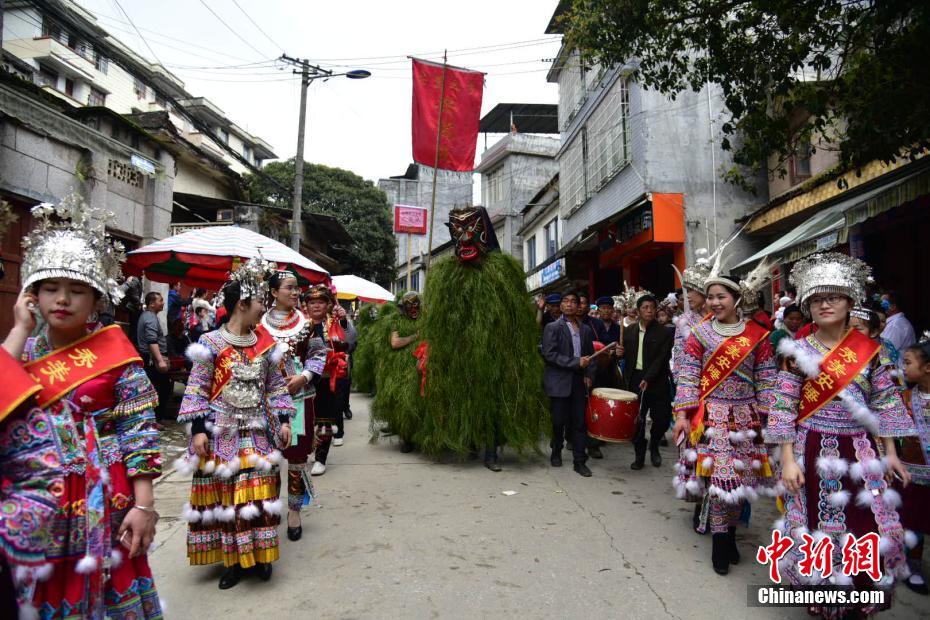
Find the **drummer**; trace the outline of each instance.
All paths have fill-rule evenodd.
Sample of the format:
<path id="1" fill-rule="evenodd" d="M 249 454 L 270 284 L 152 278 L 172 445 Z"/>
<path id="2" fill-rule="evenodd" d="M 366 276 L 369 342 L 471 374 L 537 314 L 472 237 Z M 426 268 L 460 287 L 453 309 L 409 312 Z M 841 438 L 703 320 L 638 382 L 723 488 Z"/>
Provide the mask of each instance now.
<path id="1" fill-rule="evenodd" d="M 645 430 L 645 417 L 648 411 L 652 421 L 648 446 L 653 467 L 660 467 L 662 462 L 658 444 L 668 429 L 671 421 L 670 362 L 674 333 L 656 322 L 657 298 L 647 293 L 639 296 L 636 301 L 636 308 L 639 318 L 638 322 L 626 328 L 618 355 L 624 358 L 626 389 L 637 394 L 640 400 L 640 421 L 634 443 L 635 459 L 630 468 L 636 470 L 643 469 L 647 444 Z"/>
<path id="2" fill-rule="evenodd" d="M 542 353 L 545 363 L 543 382 L 545 391 L 550 400 L 553 431 L 552 435 L 550 464 L 554 467 L 562 466 L 562 450 L 566 436 L 570 433 L 573 455 L 574 471 L 585 478 L 593 475 L 586 464 L 587 432 L 585 422 L 588 390 L 592 387 L 595 370 L 591 357 L 594 352 L 594 331 L 579 321 L 579 295 L 573 291 L 563 295 L 560 303 L 561 317 L 545 326 L 542 341 Z"/>

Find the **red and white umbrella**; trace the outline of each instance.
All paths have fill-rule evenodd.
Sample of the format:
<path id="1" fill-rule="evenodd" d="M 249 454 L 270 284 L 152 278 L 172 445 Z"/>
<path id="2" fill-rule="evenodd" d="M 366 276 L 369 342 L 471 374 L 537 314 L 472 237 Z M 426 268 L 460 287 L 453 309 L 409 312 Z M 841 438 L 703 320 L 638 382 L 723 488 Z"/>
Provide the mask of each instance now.
<path id="1" fill-rule="evenodd" d="M 329 272 L 313 261 L 279 242 L 247 229 L 236 226 L 207 226 L 182 233 L 156 242 L 128 253 L 124 271 L 131 275 L 144 275 L 152 281 L 167 283 L 180 281 L 190 286 L 218 290 L 227 279 L 228 273 L 250 258 L 260 257 L 278 264 L 278 268 L 293 270 L 303 284 L 330 283 Z"/>
<path id="2" fill-rule="evenodd" d="M 395 300 L 394 294 L 375 283 L 354 275 L 338 275 L 333 277 L 332 281 L 337 293 L 337 298 L 347 300 L 358 299 L 364 302 L 383 303 Z"/>

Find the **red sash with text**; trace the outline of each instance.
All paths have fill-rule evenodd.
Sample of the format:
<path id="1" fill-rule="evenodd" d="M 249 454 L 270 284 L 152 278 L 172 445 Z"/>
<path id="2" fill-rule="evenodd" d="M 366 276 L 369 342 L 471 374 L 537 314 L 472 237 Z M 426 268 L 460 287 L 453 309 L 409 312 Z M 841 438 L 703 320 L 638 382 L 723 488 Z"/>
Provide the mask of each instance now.
<path id="1" fill-rule="evenodd" d="M 43 388 L 31 378 L 23 369 L 20 363 L 0 347 L 0 373 L 4 378 L 4 387 L 0 394 L 0 422 L 4 419 Z"/>
<path id="2" fill-rule="evenodd" d="M 54 403 L 85 382 L 116 368 L 135 362 L 141 362 L 141 358 L 135 347 L 128 339 L 118 325 L 112 325 L 103 328 L 65 347 L 58 349 L 39 359 L 24 365 L 25 369 L 41 387 L 37 400 L 38 405 L 44 408 Z"/>
<path id="3" fill-rule="evenodd" d="M 209 401 L 215 400 L 220 394 L 232 377 L 232 369 L 236 362 L 237 351 L 233 346 L 227 346 L 219 352 L 214 362 L 214 370 Z M 276 345 L 276 341 L 263 326 L 259 325 L 255 331 L 258 338 L 255 345 L 242 349 L 242 353 L 250 363 Z"/>
<path id="4" fill-rule="evenodd" d="M 731 336 L 720 343 L 703 367 L 700 378 L 700 388 L 699 405 L 696 413 L 692 420 L 691 442 L 696 445 L 704 431 L 703 423 L 705 406 L 705 400 L 726 378 L 730 376 L 749 355 L 761 341 L 768 337 L 770 332 L 751 320 L 746 323 L 743 333 L 737 336 Z"/>
<path id="5" fill-rule="evenodd" d="M 802 422 L 836 397 L 871 361 L 880 350 L 881 344 L 852 328 L 845 336 L 842 341 L 825 356 L 820 365 L 821 373 L 816 377 L 805 381 L 802 386 L 797 422 Z"/>

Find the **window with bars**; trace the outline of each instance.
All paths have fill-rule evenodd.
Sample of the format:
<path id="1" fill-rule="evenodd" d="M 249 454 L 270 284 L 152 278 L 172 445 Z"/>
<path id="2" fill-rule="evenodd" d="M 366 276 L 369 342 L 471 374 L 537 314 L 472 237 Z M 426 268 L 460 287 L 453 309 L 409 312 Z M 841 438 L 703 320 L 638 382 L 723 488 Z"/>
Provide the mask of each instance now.
<path id="1" fill-rule="evenodd" d="M 560 173 L 561 203 L 566 212 L 570 212 L 583 203 L 587 196 L 584 163 L 584 150 L 585 132 L 583 128 L 564 152 L 560 160 Z"/>
<path id="2" fill-rule="evenodd" d="M 101 107 L 105 106 L 106 98 L 106 93 L 95 88 L 91 87 L 88 97 L 88 106 L 96 106 Z"/>
<path id="3" fill-rule="evenodd" d="M 544 231 L 546 246 L 546 259 L 550 258 L 555 255 L 558 250 L 558 217 L 554 218 L 545 226 Z"/>
<path id="4" fill-rule="evenodd" d="M 107 74 L 108 72 L 108 66 L 109 62 L 107 57 L 103 55 L 98 52 L 96 52 L 94 56 L 94 61 L 95 67 L 100 73 Z"/>
<path id="5" fill-rule="evenodd" d="M 504 178 L 504 172 L 503 167 L 499 167 L 494 170 L 482 176 L 482 189 L 483 203 L 487 208 L 491 208 L 503 200 Z"/>
<path id="6" fill-rule="evenodd" d="M 580 53 L 574 49 L 565 61 L 559 77 L 559 102 L 558 109 L 560 130 L 564 131 L 584 102 L 586 95 L 585 68 Z"/>
<path id="7" fill-rule="evenodd" d="M 139 78 L 134 78 L 134 83 L 133 90 L 136 97 L 140 100 L 146 100 L 147 87 Z"/>
<path id="8" fill-rule="evenodd" d="M 58 87 L 58 73 L 46 66 L 40 64 L 39 69 L 39 75 L 38 77 L 39 85 L 44 86 L 48 86 L 57 89 Z"/>
<path id="9" fill-rule="evenodd" d="M 627 79 L 620 79 L 614 83 L 609 92 L 602 100 L 591 116 L 587 126 L 587 136 L 588 156 L 586 162 L 590 187 L 592 191 L 596 191 L 610 180 L 629 160 L 628 138 L 629 106 Z"/>

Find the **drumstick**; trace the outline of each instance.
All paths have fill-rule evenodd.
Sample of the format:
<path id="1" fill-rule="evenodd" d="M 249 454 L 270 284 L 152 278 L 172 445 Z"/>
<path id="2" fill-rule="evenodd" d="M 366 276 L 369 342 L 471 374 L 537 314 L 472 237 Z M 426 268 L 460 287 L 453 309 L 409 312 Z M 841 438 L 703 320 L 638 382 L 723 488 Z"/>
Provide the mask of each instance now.
<path id="1" fill-rule="evenodd" d="M 616 346 L 616 343 L 610 343 L 603 348 L 587 357 L 591 360 L 593 360 L 602 354 L 608 351 L 612 348 Z"/>

